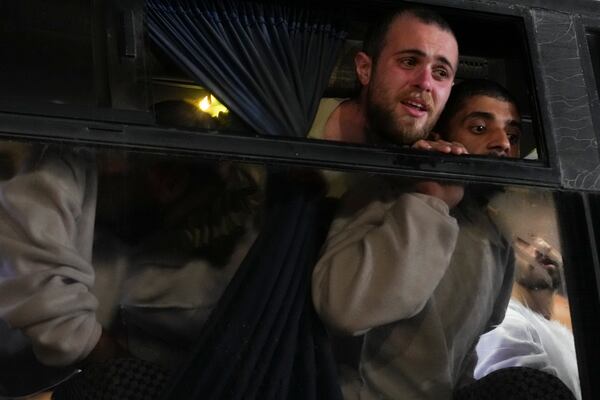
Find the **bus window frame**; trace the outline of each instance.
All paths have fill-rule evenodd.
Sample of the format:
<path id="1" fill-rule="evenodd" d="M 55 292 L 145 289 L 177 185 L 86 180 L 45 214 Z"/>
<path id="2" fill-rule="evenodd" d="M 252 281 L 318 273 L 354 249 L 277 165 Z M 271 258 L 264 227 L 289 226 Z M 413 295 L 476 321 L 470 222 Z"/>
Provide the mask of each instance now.
<path id="1" fill-rule="evenodd" d="M 541 63 L 536 45 L 535 27 L 528 8 L 498 3 L 488 4 L 436 0 L 421 3 L 442 7 L 452 13 L 486 13 L 499 20 L 507 17 L 521 19 L 527 52 L 526 57 L 534 96 L 532 115 L 538 145 L 547 150 L 540 150 L 540 160 L 492 160 L 481 157 L 417 153 L 403 148 L 379 148 L 284 137 L 217 135 L 213 132 L 193 132 L 180 129 L 152 126 L 140 121 L 108 121 L 90 120 L 89 115 L 82 114 L 80 119 L 70 119 L 51 116 L 12 114 L 8 112 L 0 112 L 0 119 L 3 123 L 0 135 L 65 141 L 122 147 L 161 149 L 167 152 L 195 152 L 203 156 L 248 160 L 267 163 L 275 161 L 287 164 L 302 165 L 349 171 L 377 172 L 440 179 L 453 179 L 504 184 L 513 183 L 542 187 L 560 188 L 562 181 L 559 160 L 553 146 L 548 110 L 540 108 L 539 99 L 545 98 L 543 79 L 539 70 L 533 67 L 534 63 Z M 114 115 L 118 109 L 106 110 Z"/>

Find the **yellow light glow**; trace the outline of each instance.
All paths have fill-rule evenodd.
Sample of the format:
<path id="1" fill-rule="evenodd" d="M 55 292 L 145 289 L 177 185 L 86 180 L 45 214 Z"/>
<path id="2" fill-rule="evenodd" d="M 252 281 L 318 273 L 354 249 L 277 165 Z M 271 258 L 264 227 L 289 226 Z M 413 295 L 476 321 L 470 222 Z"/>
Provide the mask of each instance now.
<path id="1" fill-rule="evenodd" d="M 198 101 L 198 106 L 200 110 L 209 114 L 213 117 L 218 117 L 219 113 L 227 114 L 229 111 L 222 103 L 211 94 L 207 96 Z"/>
<path id="2" fill-rule="evenodd" d="M 202 111 L 207 112 L 210 107 L 210 103 L 209 96 L 205 96 L 204 98 L 199 101 L 198 106 Z"/>

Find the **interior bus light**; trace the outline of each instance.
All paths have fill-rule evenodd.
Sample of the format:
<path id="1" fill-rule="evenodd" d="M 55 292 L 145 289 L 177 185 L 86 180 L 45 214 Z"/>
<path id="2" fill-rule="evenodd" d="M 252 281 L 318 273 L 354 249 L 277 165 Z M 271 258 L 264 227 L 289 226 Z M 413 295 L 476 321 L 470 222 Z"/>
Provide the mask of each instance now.
<path id="1" fill-rule="evenodd" d="M 198 101 L 197 105 L 200 110 L 209 114 L 213 117 L 218 117 L 220 113 L 228 114 L 229 110 L 217 99 L 211 94 L 204 97 Z"/>

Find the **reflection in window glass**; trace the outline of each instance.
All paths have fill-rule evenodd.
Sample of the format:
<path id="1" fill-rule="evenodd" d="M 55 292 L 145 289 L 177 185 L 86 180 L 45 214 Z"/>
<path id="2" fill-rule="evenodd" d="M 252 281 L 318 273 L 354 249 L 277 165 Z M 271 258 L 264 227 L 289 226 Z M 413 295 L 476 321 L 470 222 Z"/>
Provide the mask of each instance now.
<path id="1" fill-rule="evenodd" d="M 491 203 L 490 208 L 498 219 L 499 226 L 510 235 L 515 255 L 516 267 L 511 299 L 505 319 L 499 327 L 482 336 L 477 349 L 479 360 L 475 377 L 483 376 L 499 368 L 521 365 L 549 371 L 560 378 L 572 391 L 577 399 L 581 398 L 574 347 L 567 292 L 564 277 L 564 268 L 569 266 L 563 263 L 554 206 L 551 193 L 514 188 L 508 189 Z"/>
<path id="2" fill-rule="evenodd" d="M 559 379 L 581 399 L 573 338 L 563 275 L 563 263 L 551 192 L 527 189 L 471 184 L 467 186 L 384 177 L 347 175 L 338 175 L 333 179 L 350 188 L 342 199 L 313 275 L 313 298 L 317 311 L 331 333 L 345 395 L 351 398 L 359 394 L 392 398 L 450 398 L 457 389 L 457 398 L 486 398 L 499 384 L 508 388 L 529 372 L 507 367 L 530 367 L 550 381 Z M 476 384 L 470 383 L 473 378 L 481 380 Z"/>
<path id="3" fill-rule="evenodd" d="M 81 366 L 82 360 L 110 363 L 117 370 L 131 370 L 114 360 L 126 357 L 166 373 L 186 369 L 189 356 L 213 311 L 219 309 L 223 293 L 238 276 L 237 291 L 250 284 L 236 274 L 253 249 L 265 249 L 264 257 L 274 255 L 285 234 L 295 234 L 291 251 L 302 255 L 309 231 L 283 218 L 271 218 L 279 205 L 273 193 L 301 199 L 306 192 L 300 182 L 330 183 L 329 191 L 321 190 L 329 213 L 335 215 L 330 226 L 325 212 L 320 214 L 320 229 L 328 231 L 316 261 L 286 282 L 297 282 L 312 269 L 312 301 L 328 332 L 337 362 L 339 384 L 346 395 L 363 392 L 395 398 L 417 395 L 422 397 L 464 395 L 488 388 L 484 380 L 502 379 L 497 372 L 513 366 L 530 366 L 551 379 L 559 379 L 572 391 L 579 394 L 576 363 L 563 270 L 569 261 L 563 261 L 551 192 L 533 189 L 425 181 L 396 177 L 298 169 L 269 182 L 264 167 L 226 161 L 215 161 L 118 150 L 3 142 L 0 151 L 3 172 L 0 181 L 0 317 L 10 329 L 28 337 L 38 363 L 47 366 Z M 253 312 L 254 321 L 263 329 L 274 315 L 286 321 L 299 310 L 293 307 L 271 313 Z M 282 300 L 290 295 L 293 286 L 277 287 L 277 282 L 294 269 L 287 255 L 279 274 L 270 274 Z M 224 324 L 220 333 L 248 343 L 260 360 L 262 346 L 253 346 L 254 337 L 239 337 Z M 254 299 L 272 298 L 265 280 L 254 281 Z M 266 228 L 275 230 L 260 244 L 268 247 L 254 247 Z M 78 381 L 73 379 L 55 389 L 59 393 Z M 32 392 L 40 389 L 33 378 L 26 380 Z M 284 329 L 279 343 L 288 343 L 290 332 Z M 236 315 L 224 314 L 225 321 L 235 321 Z M 87 364 L 81 376 L 91 376 Z M 481 379 L 478 386 L 472 386 L 473 378 Z M 273 349 L 274 354 L 285 350 L 284 346 Z"/>
<path id="4" fill-rule="evenodd" d="M 2 317 L 13 330 L 19 330 L 29 337 L 38 361 L 50 367 L 77 365 L 83 360 L 100 361 L 116 356 L 136 357 L 166 371 L 180 367 L 211 312 L 257 236 L 261 224 L 263 200 L 263 174 L 261 168 L 227 162 L 205 162 L 120 151 L 11 143 L 2 143 L 0 154 L 5 172 L 0 187 L 2 193 L 0 245 L 3 265 L 0 274 Z M 38 391 L 32 378 L 29 389 Z M 17 290 L 24 283 L 30 289 Z"/>

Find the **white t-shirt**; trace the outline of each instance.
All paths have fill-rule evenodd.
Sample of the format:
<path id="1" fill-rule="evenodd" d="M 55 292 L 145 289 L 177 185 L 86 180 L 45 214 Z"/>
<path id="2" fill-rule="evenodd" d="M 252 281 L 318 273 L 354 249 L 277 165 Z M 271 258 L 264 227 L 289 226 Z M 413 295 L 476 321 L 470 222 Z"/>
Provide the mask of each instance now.
<path id="1" fill-rule="evenodd" d="M 581 399 L 581 393 L 573 335 L 567 328 L 558 322 L 549 320 L 531 310 L 515 300 L 511 299 L 504 321 L 495 329 L 481 336 L 477 349 L 478 361 L 474 374 L 475 378 L 479 379 L 498 369 L 519 366 L 538 369 L 556 376 L 569 387 L 577 399 Z"/>

